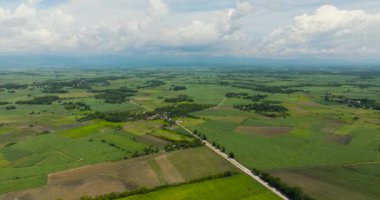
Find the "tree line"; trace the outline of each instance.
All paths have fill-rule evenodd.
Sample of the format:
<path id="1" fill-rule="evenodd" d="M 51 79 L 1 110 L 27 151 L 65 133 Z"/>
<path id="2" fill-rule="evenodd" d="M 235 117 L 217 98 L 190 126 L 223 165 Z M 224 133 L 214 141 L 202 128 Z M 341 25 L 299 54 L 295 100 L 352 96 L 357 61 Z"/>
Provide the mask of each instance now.
<path id="1" fill-rule="evenodd" d="M 259 94 L 255 95 L 250 95 L 247 93 L 238 93 L 230 92 L 225 94 L 225 96 L 228 98 L 240 98 L 247 99 L 253 101 L 260 101 L 267 98 L 267 95 L 263 95 Z"/>
<path id="2" fill-rule="evenodd" d="M 179 150 L 192 148 L 199 147 L 204 145 L 204 142 L 201 140 L 195 137 L 193 141 L 172 141 L 172 143 L 171 144 L 167 144 L 164 148 L 166 152 L 169 152 Z"/>
<path id="3" fill-rule="evenodd" d="M 158 108 L 153 111 L 149 112 L 137 112 L 133 111 L 117 112 L 101 112 L 97 111 L 94 113 L 89 114 L 78 121 L 86 121 L 96 119 L 100 119 L 112 122 L 123 122 L 140 120 L 145 119 L 147 120 L 164 119 L 179 117 L 192 117 L 190 113 L 203 110 L 214 106 L 210 105 L 198 104 L 191 103 L 189 104 L 182 104 L 169 106 Z"/>
<path id="4" fill-rule="evenodd" d="M 380 103 L 378 103 L 374 100 L 365 98 L 350 98 L 343 96 L 339 95 L 325 94 L 325 95 L 321 97 L 323 101 L 328 102 L 332 102 L 342 104 L 344 104 L 350 107 L 367 109 L 380 110 Z"/>
<path id="5" fill-rule="evenodd" d="M 287 197 L 292 200 L 312 200 L 314 199 L 310 197 L 306 194 L 298 187 L 292 187 L 282 182 L 280 178 L 271 176 L 269 173 L 256 169 L 252 169 L 252 173 L 259 177 L 266 182 L 272 187 L 276 188 L 278 190 Z"/>
<path id="6" fill-rule="evenodd" d="M 271 86 L 259 84 L 241 83 L 237 84 L 231 84 L 232 87 L 236 87 L 244 89 L 250 89 L 254 91 L 256 91 L 268 93 L 274 93 L 287 94 L 291 94 L 297 92 L 303 92 L 303 90 L 290 88 L 294 86 Z"/>
<path id="7" fill-rule="evenodd" d="M 24 89 L 28 87 L 28 85 L 26 84 L 21 84 L 11 83 L 8 83 L 0 85 L 0 88 L 3 89 L 11 90 Z"/>
<path id="8" fill-rule="evenodd" d="M 264 102 L 262 103 L 246 104 L 242 104 L 234 105 L 234 108 L 244 111 L 250 111 L 254 110 L 257 113 L 265 116 L 272 117 L 276 117 L 279 115 L 285 117 L 288 115 L 287 111 L 289 110 L 285 107 L 281 105 L 275 105 L 268 102 Z"/>
<path id="9" fill-rule="evenodd" d="M 77 109 L 81 111 L 87 111 L 91 110 L 91 107 L 85 103 L 81 102 L 74 102 L 76 103 L 70 102 L 66 102 L 62 103 L 62 104 L 66 110 L 70 110 Z"/>
<path id="10" fill-rule="evenodd" d="M 95 96 L 96 99 L 101 99 L 105 100 L 106 103 L 114 104 L 118 104 L 122 103 L 126 101 L 128 97 L 131 97 L 137 94 L 137 90 L 132 89 L 124 87 L 122 87 L 118 89 L 97 90 L 90 90 L 90 92 L 95 93 L 100 93 L 96 95 Z"/>
<path id="11" fill-rule="evenodd" d="M 16 104 L 23 104 L 40 105 L 50 105 L 54 102 L 59 100 L 61 99 L 57 96 L 43 96 L 41 97 L 37 97 L 31 100 L 24 100 L 16 101 Z"/>
<path id="12" fill-rule="evenodd" d="M 174 103 L 189 102 L 194 102 L 194 101 L 190 96 L 186 95 L 179 95 L 179 96 L 172 98 L 167 98 L 163 101 L 170 103 Z"/>
<path id="13" fill-rule="evenodd" d="M 139 89 L 148 88 L 153 88 L 158 87 L 162 85 L 166 85 L 167 84 L 163 81 L 159 80 L 149 80 L 145 82 L 145 85 L 136 87 Z"/>
<path id="14" fill-rule="evenodd" d="M 81 197 L 80 200 L 114 200 L 123 198 L 135 195 L 144 194 L 157 191 L 160 190 L 169 188 L 178 187 L 183 185 L 190 184 L 198 183 L 209 180 L 213 180 L 223 178 L 231 177 L 236 175 L 237 173 L 229 171 L 220 174 L 214 175 L 205 178 L 174 184 L 164 185 L 156 187 L 150 189 L 145 187 L 140 187 L 142 188 L 133 191 L 127 192 L 115 192 L 107 194 L 94 197 L 91 197 L 86 195 Z"/>

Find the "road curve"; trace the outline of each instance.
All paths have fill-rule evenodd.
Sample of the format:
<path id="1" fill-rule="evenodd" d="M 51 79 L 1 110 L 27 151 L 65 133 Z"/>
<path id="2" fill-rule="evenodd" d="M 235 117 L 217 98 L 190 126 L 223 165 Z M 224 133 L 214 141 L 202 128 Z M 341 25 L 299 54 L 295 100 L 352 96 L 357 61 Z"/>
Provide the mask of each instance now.
<path id="1" fill-rule="evenodd" d="M 239 169 L 246 174 L 251 177 L 264 186 L 281 198 L 285 200 L 289 200 L 289 198 L 288 198 L 281 193 L 281 192 L 274 188 L 270 186 L 269 185 L 268 183 L 263 180 L 258 176 L 254 175 L 251 170 L 241 164 L 234 159 L 228 157 L 227 154 L 226 154 L 213 146 L 212 145 L 212 144 L 207 141 L 204 141 L 206 146 L 213 151 L 228 161 Z M 195 137 L 200 139 L 202 138 L 200 138 L 187 128 L 182 125 L 177 121 L 176 124 L 191 134 Z"/>

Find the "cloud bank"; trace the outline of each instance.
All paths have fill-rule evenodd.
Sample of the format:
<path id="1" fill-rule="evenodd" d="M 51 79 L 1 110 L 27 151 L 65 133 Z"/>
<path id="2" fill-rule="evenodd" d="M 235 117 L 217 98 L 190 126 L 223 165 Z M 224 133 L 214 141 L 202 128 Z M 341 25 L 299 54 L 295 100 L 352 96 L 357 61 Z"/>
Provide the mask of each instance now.
<path id="1" fill-rule="evenodd" d="M 379 56 L 380 46 L 380 40 L 378 36 L 380 32 L 380 12 L 370 12 L 358 9 L 341 9 L 332 5 L 322 5 L 302 14 L 294 14 L 292 19 L 285 20 L 278 18 L 280 25 L 273 30 L 271 13 L 262 11 L 269 9 L 254 1 L 241 1 L 221 0 L 216 4 L 206 0 L 201 1 L 208 5 L 216 5 L 201 9 L 193 7 L 184 10 L 187 1 L 159 0 L 126 1 L 118 0 L 73 0 L 69 1 L 51 0 L 25 0 L 13 6 L 0 5 L 0 53 L 68 53 L 72 54 L 117 53 L 180 55 L 200 55 L 243 56 L 247 57 L 264 56 L 284 57 L 291 56 L 315 55 L 320 56 Z"/>
<path id="2" fill-rule="evenodd" d="M 264 38 L 258 47 L 263 53 L 276 55 L 281 54 L 287 55 L 291 54 L 295 55 L 314 54 L 352 55 L 363 54 L 377 54 L 380 46 L 380 40 L 378 36 L 380 35 L 380 13 L 371 14 L 361 10 L 342 10 L 330 5 L 326 5 L 317 9 L 313 15 L 305 14 L 295 17 L 293 24 L 285 28 L 281 28 L 274 31 Z"/>

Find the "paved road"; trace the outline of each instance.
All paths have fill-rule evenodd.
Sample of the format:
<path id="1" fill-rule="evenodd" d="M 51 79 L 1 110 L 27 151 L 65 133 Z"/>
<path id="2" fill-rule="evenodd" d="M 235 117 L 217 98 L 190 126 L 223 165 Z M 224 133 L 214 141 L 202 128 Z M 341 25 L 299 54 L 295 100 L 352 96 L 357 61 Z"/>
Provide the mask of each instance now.
<path id="1" fill-rule="evenodd" d="M 259 177 L 255 175 L 247 168 L 238 162 L 234 159 L 230 158 L 224 153 L 222 152 L 218 149 L 213 146 L 209 142 L 205 141 L 205 145 L 212 150 L 224 158 L 232 164 L 238 168 L 246 174 L 251 177 L 264 186 L 277 195 L 281 198 L 285 200 L 289 200 L 289 199 L 276 189 L 268 185 L 268 183 L 267 183 Z M 176 124 L 194 136 L 200 139 L 197 135 L 193 134 L 194 133 L 182 125 L 178 122 L 176 122 Z"/>

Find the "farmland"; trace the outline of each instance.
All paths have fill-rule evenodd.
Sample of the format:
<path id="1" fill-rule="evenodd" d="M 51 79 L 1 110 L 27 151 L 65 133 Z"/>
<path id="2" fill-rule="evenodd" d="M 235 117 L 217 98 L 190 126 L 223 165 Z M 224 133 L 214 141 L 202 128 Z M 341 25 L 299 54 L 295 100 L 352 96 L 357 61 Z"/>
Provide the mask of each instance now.
<path id="1" fill-rule="evenodd" d="M 2 197 L 8 199 L 22 198 L 23 196 L 27 196 L 31 199 L 45 200 L 65 197 L 65 199 L 78 199 L 84 194 L 95 196 L 107 193 L 116 192 L 132 191 L 144 187 L 156 187 L 162 185 L 172 184 L 186 182 L 226 172 L 226 171 L 237 172 L 235 168 L 224 160 L 213 153 L 205 147 L 201 147 L 187 150 L 173 152 L 168 154 L 162 153 L 121 161 L 92 165 L 61 172 L 49 174 L 47 185 L 19 192 L 10 193 Z M 256 185 L 253 181 L 251 185 Z"/>
<path id="2" fill-rule="evenodd" d="M 260 185 L 252 184 L 252 179 L 242 175 L 232 177 L 213 180 L 170 188 L 157 191 L 157 192 L 148 193 L 143 195 L 138 195 L 125 198 L 119 200 L 134 200 L 157 199 L 157 200 L 164 199 L 184 199 L 195 200 L 202 199 L 206 200 L 209 199 L 208 194 L 213 194 L 216 199 L 226 200 L 237 199 L 235 200 L 244 199 L 249 199 L 274 200 L 279 198 L 270 193 L 269 193 Z"/>
<path id="3" fill-rule="evenodd" d="M 380 152 L 380 72 L 375 69 L 281 69 L 241 68 L 234 70 L 219 68 L 194 68 L 88 69 L 72 69 L 6 70 L 0 76 L 0 190 L 1 198 L 18 197 L 29 194 L 34 198 L 38 196 L 57 194 L 54 198 L 60 198 L 79 184 L 91 183 L 105 189 L 102 191 L 81 187 L 68 198 L 75 199 L 85 194 L 93 196 L 114 192 L 132 191 L 144 186 L 151 188 L 179 183 L 185 184 L 125 198 L 130 199 L 166 199 L 168 194 L 177 195 L 178 199 L 199 199 L 207 193 L 215 194 L 215 199 L 252 199 L 275 199 L 274 195 L 254 181 L 239 173 L 237 169 L 202 145 L 200 141 L 182 129 L 176 122 L 196 132 L 204 139 L 217 146 L 225 148 L 226 153 L 233 153 L 236 160 L 248 168 L 261 170 L 281 178 L 287 185 L 300 187 L 308 195 L 316 199 L 374 199 L 378 196 Z M 238 175 L 191 183 L 227 171 L 235 171 Z M 52 199 L 51 195 L 39 198 Z M 237 184 L 241 187 L 226 187 Z M 66 190 L 59 191 L 64 185 Z M 200 196 L 188 196 L 195 193 Z"/>

